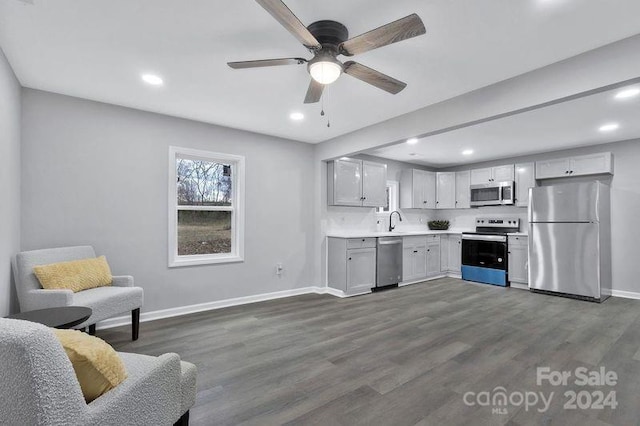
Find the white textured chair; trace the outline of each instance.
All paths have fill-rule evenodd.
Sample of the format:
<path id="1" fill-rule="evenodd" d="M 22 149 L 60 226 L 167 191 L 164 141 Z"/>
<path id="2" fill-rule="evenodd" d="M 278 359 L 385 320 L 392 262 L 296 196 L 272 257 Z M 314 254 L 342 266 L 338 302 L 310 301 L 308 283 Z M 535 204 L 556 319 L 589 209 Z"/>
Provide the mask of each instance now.
<path id="1" fill-rule="evenodd" d="M 155 425 L 188 424 L 189 410 L 195 402 L 196 392 L 196 368 L 193 364 L 181 361 L 177 354 L 171 353 L 157 357 L 119 352 L 129 376 L 120 385 L 87 404 L 84 399 L 72 365 L 62 346 L 50 328 L 26 321 L 0 318 L 0 424 L 5 425 Z"/>
<path id="2" fill-rule="evenodd" d="M 75 246 L 22 252 L 16 255 L 14 266 L 15 283 L 21 311 L 25 311 L 66 306 L 84 306 L 92 309 L 92 315 L 88 320 L 74 327 L 82 329 L 88 326 L 90 334 L 95 334 L 95 324 L 100 321 L 126 313 L 131 312 L 132 320 L 132 339 L 137 341 L 139 332 L 139 321 L 140 309 L 143 303 L 143 288 L 133 286 L 133 276 L 114 276 L 112 285 L 85 290 L 75 293 L 70 290 L 49 290 L 43 289 L 33 271 L 34 266 L 96 257 L 95 252 L 92 246 Z"/>

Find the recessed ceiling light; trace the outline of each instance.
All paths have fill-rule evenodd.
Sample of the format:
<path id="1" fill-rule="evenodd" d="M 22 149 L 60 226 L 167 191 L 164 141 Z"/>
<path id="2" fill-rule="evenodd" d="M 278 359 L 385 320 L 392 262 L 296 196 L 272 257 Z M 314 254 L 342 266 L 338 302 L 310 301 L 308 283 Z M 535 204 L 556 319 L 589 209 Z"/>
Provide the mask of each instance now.
<path id="1" fill-rule="evenodd" d="M 607 123 L 609 124 L 602 125 L 599 129 L 600 132 L 609 132 L 617 130 L 619 128 L 619 124 L 617 123 Z"/>
<path id="2" fill-rule="evenodd" d="M 304 119 L 304 114 L 300 112 L 294 112 L 290 114 L 290 119 L 295 121 L 299 121 Z"/>
<path id="3" fill-rule="evenodd" d="M 467 149 L 463 151 L 462 150 L 462 154 L 467 156 L 470 155 L 471 155 L 475 152 L 471 149 Z"/>
<path id="4" fill-rule="evenodd" d="M 416 138 L 411 138 L 406 141 L 406 142 L 411 145 L 418 143 L 418 139 Z"/>
<path id="5" fill-rule="evenodd" d="M 163 84 L 163 79 L 157 75 L 151 74 L 143 74 L 142 76 L 142 80 L 147 83 L 151 85 L 158 86 Z"/>
<path id="6" fill-rule="evenodd" d="M 630 98 L 636 96 L 640 94 L 640 88 L 627 88 L 629 89 L 624 89 L 618 92 L 615 96 L 616 99 L 623 99 Z"/>

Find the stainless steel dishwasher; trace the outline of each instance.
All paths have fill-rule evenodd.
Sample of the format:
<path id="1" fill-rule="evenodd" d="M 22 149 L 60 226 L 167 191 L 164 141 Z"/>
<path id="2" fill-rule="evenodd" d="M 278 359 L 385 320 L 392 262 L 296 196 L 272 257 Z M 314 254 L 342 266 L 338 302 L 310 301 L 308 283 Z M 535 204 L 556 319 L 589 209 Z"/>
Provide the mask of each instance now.
<path id="1" fill-rule="evenodd" d="M 376 287 L 381 287 L 396 284 L 402 281 L 402 257 L 403 253 L 402 242 L 402 238 L 396 237 L 379 237 L 377 240 L 377 250 Z"/>

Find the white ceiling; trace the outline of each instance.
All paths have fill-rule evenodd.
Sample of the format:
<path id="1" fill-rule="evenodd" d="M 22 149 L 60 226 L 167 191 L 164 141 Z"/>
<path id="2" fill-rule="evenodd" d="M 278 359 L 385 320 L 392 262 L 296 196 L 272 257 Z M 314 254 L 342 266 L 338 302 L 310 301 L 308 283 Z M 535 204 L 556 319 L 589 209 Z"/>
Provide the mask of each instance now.
<path id="1" fill-rule="evenodd" d="M 332 121 L 330 129 L 319 115 L 320 105 L 302 105 L 309 78 L 304 66 L 277 67 L 266 69 L 232 70 L 225 65 L 229 61 L 298 56 L 310 57 L 304 48 L 253 0 L 220 1 L 212 0 L 34 0 L 33 5 L 17 0 L 1 0 L 0 5 L 0 44 L 23 86 L 162 113 L 309 142 L 326 140 L 625 38 L 640 33 L 640 1 L 634 0 L 587 1 L 581 0 L 397 0 L 393 1 L 355 0 L 285 0 L 288 5 L 306 25 L 323 18 L 341 21 L 353 36 L 417 11 L 427 26 L 427 35 L 359 55 L 354 59 L 408 83 L 406 90 L 394 96 L 344 75 L 329 90 L 326 108 Z M 141 72 L 157 73 L 165 79 L 165 87 L 148 87 L 139 81 Z M 287 118 L 293 110 L 307 114 L 304 121 L 295 123 Z"/>
<path id="2" fill-rule="evenodd" d="M 543 108 L 421 139 L 414 145 L 403 143 L 366 152 L 379 157 L 425 165 L 438 168 L 577 147 L 631 139 L 640 138 L 640 95 L 633 98 L 619 99 L 615 97 L 620 90 L 601 93 Z M 599 132 L 599 127 L 609 123 L 618 123 L 620 127 L 616 131 L 605 133 Z M 466 156 L 461 153 L 465 150 L 473 150 L 473 154 Z"/>

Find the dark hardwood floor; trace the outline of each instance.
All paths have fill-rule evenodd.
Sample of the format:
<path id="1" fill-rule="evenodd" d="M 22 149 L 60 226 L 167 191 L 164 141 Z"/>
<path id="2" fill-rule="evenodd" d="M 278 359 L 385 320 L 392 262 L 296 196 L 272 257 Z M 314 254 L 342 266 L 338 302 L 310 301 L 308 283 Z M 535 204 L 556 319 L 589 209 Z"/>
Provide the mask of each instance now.
<path id="1" fill-rule="evenodd" d="M 256 425 L 298 424 L 325 425 L 490 425 L 495 424 L 640 425 L 640 301 L 612 298 L 600 305 L 592 303 L 530 293 L 522 290 L 471 284 L 448 278 L 343 300 L 327 295 L 308 295 L 218 310 L 141 324 L 139 340 L 132 343 L 129 326 L 99 331 L 97 335 L 111 343 L 117 350 L 155 355 L 172 351 L 198 366 L 198 398 L 191 412 L 191 425 L 251 424 Z M 595 371 L 601 366 L 618 374 L 616 386 L 577 386 L 572 376 L 567 386 L 536 385 L 537 367 L 573 372 L 580 366 Z M 501 385 L 509 397 L 516 393 L 554 394 L 547 412 L 541 413 L 543 402 L 531 407 L 515 404 L 500 406 L 502 413 L 492 413 L 493 406 L 465 405 L 464 394 L 471 401 L 482 392 L 491 392 Z M 568 398 L 564 392 L 569 391 L 616 392 L 617 408 L 564 410 Z"/>

